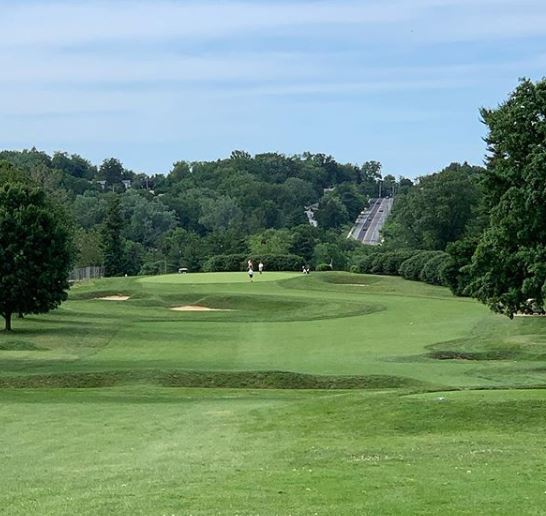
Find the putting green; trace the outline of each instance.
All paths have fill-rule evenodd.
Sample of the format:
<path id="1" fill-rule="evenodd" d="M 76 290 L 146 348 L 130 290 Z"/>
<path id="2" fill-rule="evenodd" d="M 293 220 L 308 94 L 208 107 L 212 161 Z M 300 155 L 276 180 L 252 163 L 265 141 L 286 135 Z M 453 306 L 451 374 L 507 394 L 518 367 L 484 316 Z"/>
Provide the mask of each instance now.
<path id="1" fill-rule="evenodd" d="M 220 272 L 216 273 L 202 273 L 172 274 L 147 277 L 137 280 L 142 283 L 179 284 L 205 284 L 228 283 L 232 284 L 241 283 L 250 283 L 250 280 L 246 272 L 235 273 L 229 272 Z M 288 272 L 266 272 L 261 275 L 255 271 L 253 281 L 258 282 L 268 282 L 275 281 L 297 277 L 302 273 Z"/>

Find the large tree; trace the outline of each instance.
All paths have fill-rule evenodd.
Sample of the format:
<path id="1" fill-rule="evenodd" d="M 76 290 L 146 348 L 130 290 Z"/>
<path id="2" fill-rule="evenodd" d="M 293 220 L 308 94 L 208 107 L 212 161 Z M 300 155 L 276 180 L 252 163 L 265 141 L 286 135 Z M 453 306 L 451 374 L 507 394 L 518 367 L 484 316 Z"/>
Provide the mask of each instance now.
<path id="1" fill-rule="evenodd" d="M 42 190 L 32 186 L 10 181 L 0 182 L 0 312 L 5 321 L 5 329 L 10 332 L 12 314 L 43 313 L 55 308 L 67 298 L 68 276 L 72 261 L 72 246 L 69 232 L 60 210 L 51 204 Z"/>
<path id="2" fill-rule="evenodd" d="M 488 146 L 487 169 L 484 180 L 486 201 L 490 212 L 490 224 L 481 237 L 472 260 L 470 293 L 496 311 L 510 316 L 519 311 L 525 312 L 544 307 L 546 280 L 546 80 L 536 83 L 524 79 L 506 101 L 496 109 L 482 109 L 481 114 L 489 129 L 487 140 Z"/>

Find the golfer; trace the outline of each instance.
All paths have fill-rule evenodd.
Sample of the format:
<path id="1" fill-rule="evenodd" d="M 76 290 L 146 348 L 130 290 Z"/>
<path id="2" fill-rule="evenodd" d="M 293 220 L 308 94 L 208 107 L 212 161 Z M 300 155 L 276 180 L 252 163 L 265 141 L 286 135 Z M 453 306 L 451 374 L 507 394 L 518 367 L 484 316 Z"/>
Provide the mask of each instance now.
<path id="1" fill-rule="evenodd" d="M 261 275 L 263 271 L 264 265 L 262 262 L 263 261 L 260 261 L 258 266 L 259 272 L 260 276 Z"/>
<path id="2" fill-rule="evenodd" d="M 251 283 L 253 280 L 253 269 L 254 268 L 250 267 L 248 269 L 248 273 Z"/>

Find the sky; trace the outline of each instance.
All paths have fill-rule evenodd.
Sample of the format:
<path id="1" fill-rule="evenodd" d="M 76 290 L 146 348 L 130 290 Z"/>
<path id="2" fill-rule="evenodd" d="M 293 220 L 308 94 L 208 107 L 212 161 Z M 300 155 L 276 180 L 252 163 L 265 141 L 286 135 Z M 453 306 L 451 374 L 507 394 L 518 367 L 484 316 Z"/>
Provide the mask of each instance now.
<path id="1" fill-rule="evenodd" d="M 167 173 L 176 160 L 211 160 L 229 156 L 232 150 L 300 154 L 307 151 L 330 154 L 342 162 L 381 161 L 384 173 L 414 177 L 434 172 L 455 161 L 483 164 L 486 128 L 480 121 L 479 107 L 496 107 L 517 85 L 520 77 L 542 80 L 546 66 L 546 2 L 542 0 L 457 0 L 217 1 L 149 0 L 96 1 L 0 0 L 0 149 L 38 148 L 50 152 L 61 150 L 79 154 L 96 163 L 114 155 L 135 172 Z"/>

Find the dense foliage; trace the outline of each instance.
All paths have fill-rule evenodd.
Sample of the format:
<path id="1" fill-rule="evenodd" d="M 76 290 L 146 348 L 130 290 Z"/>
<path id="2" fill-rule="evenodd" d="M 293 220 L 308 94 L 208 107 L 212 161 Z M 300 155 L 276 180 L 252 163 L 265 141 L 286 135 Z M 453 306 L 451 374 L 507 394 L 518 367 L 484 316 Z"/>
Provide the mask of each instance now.
<path id="1" fill-rule="evenodd" d="M 463 164 L 453 163 L 438 173 L 419 178 L 416 185 L 405 190 L 398 195 L 390 218 L 384 229 L 385 239 L 391 247 L 436 250 L 445 250 L 449 243 L 480 231 L 485 222 L 481 214 L 481 199 L 484 193 L 479 181 L 483 172 L 483 168 Z"/>
<path id="2" fill-rule="evenodd" d="M 490 211 L 489 225 L 480 237 L 469 268 L 471 294 L 490 306 L 494 310 L 511 316 L 517 312 L 531 312 L 543 309 L 546 290 L 546 80 L 536 83 L 524 79 L 502 106 L 492 110 L 482 109 L 482 116 L 489 129 L 487 140 L 488 146 L 487 170 L 484 176 L 484 187 L 486 205 Z"/>
<path id="3" fill-rule="evenodd" d="M 237 150 L 227 159 L 207 162 L 176 162 L 168 175 L 135 174 L 114 158 L 107 159 L 98 167 L 78 155 L 57 152 L 52 156 L 34 149 L 0 152 L 0 159 L 8 162 L 25 177 L 38 183 L 52 196 L 71 209 L 76 228 L 75 241 L 78 248 L 77 266 L 104 265 L 109 276 L 174 272 L 183 266 L 190 270 L 237 270 L 249 255 L 267 261 L 265 270 L 275 270 L 282 264 L 300 269 L 302 263 L 312 265 L 325 264 L 330 268 L 342 269 L 347 267 L 358 244 L 345 238 L 350 227 L 371 196 L 377 196 L 383 182 L 383 190 L 394 191 L 399 184 L 393 176 L 381 177 L 381 164 L 372 160 L 361 165 L 337 163 L 332 157 L 320 154 L 293 156 L 270 153 L 253 156 Z M 309 207 L 313 210 L 319 228 L 310 225 L 305 211 Z M 244 256 L 234 264 L 220 256 Z M 297 260 L 282 262 L 287 255 L 296 256 Z"/>
<path id="4" fill-rule="evenodd" d="M 356 260 L 351 269 L 354 272 L 385 275 L 398 275 L 410 280 L 421 281 L 435 285 L 449 286 L 445 270 L 450 266 L 452 259 L 448 253 L 442 251 L 416 250 L 387 251 L 380 249 L 371 249 L 367 255 Z"/>
<path id="5" fill-rule="evenodd" d="M 12 314 L 44 313 L 57 306 L 67 297 L 68 277 L 72 259 L 72 249 L 69 230 L 64 221 L 60 209 L 47 200 L 44 190 L 9 179 L 4 176 L 0 181 L 0 314 L 4 317 L 6 330 L 11 330 Z"/>

